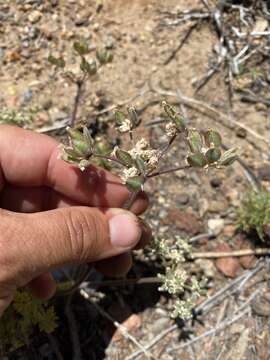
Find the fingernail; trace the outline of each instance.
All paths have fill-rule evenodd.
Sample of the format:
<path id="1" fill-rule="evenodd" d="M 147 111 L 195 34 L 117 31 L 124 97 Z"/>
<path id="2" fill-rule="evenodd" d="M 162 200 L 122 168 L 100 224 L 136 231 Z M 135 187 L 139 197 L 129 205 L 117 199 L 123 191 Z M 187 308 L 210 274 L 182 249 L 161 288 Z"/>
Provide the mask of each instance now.
<path id="1" fill-rule="evenodd" d="M 109 221 L 109 226 L 110 232 L 111 242 L 114 247 L 126 249 L 132 249 L 138 243 L 140 239 L 142 234 L 142 230 L 136 216 L 130 213 L 122 213 L 112 217 Z"/>

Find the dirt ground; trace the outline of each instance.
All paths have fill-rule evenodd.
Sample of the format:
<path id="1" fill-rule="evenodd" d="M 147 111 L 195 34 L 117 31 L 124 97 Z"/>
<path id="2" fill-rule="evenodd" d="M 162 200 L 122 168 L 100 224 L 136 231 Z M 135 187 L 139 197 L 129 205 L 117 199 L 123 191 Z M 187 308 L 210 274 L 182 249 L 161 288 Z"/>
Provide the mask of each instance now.
<path id="1" fill-rule="evenodd" d="M 217 109 L 215 114 L 201 105 L 195 110 L 187 104 L 183 107 L 190 126 L 201 128 L 214 128 L 221 132 L 226 146 L 238 146 L 241 160 L 268 191 L 270 187 L 270 164 L 269 145 L 270 133 L 269 106 L 261 102 L 243 102 L 237 89 L 257 89 L 258 96 L 269 99 L 270 65 L 269 58 L 263 61 L 251 60 L 245 72 L 232 80 L 234 91 L 231 105 L 229 99 L 225 68 L 221 67 L 205 86 L 195 93 L 195 82 L 207 72 L 217 37 L 211 21 L 202 21 L 192 32 L 179 51 L 167 62 L 193 23 L 186 21 L 176 26 L 164 26 L 165 13 L 204 8 L 200 0 L 159 0 L 49 1 L 0 1 L 0 79 L 1 83 L 0 106 L 18 109 L 22 107 L 38 107 L 33 128 L 41 132 L 69 122 L 76 89 L 61 76 L 53 77 L 53 71 L 47 60 L 49 53 L 64 56 L 70 70 L 78 69 L 71 44 L 82 37 L 88 40 L 92 53 L 101 43 L 113 52 L 115 58 L 86 87 L 79 111 L 79 118 L 91 124 L 106 137 L 106 126 L 113 117 L 113 112 L 105 110 L 123 102 L 137 107 L 142 118 L 142 127 L 138 135 L 148 137 L 155 146 L 164 141 L 162 126 L 151 124 L 160 120 L 161 112 L 159 102 L 163 99 L 179 104 L 181 96 L 194 98 Z M 240 277 L 258 268 L 257 272 L 238 288 L 192 322 L 184 324 L 169 318 L 173 299 L 157 290 L 157 284 L 117 286 L 97 289 L 100 299 L 97 305 L 119 323 L 125 322 L 130 334 L 145 347 L 166 329 L 172 328 L 149 349 L 150 355 L 142 353 L 137 357 L 131 357 L 140 347 L 117 331 L 110 320 L 78 294 L 74 297 L 71 308 L 74 315 L 80 343 L 80 352 L 74 348 L 69 323 L 64 313 L 64 300 L 57 300 L 55 305 L 61 320 L 60 326 L 49 338 L 45 335 L 35 335 L 29 347 L 8 355 L 8 359 L 144 359 L 151 358 L 158 359 L 270 359 L 269 324 L 270 309 L 269 266 L 266 258 L 256 265 L 256 259 L 252 257 L 244 261 L 236 259 L 219 267 L 214 260 L 199 259 L 188 265 L 191 272 L 211 274 L 207 296 L 211 296 Z M 208 234 L 210 224 L 215 224 L 215 238 L 204 237 L 193 243 L 196 251 L 224 250 L 224 244 L 232 249 L 254 246 L 253 238 L 236 231 L 235 211 L 251 185 L 246 169 L 237 162 L 233 167 L 221 170 L 179 172 L 150 180 L 146 187 L 151 203 L 144 217 L 152 227 L 154 233 L 172 240 L 177 235 L 193 237 L 200 234 Z M 139 251 L 134 255 L 135 263 L 128 278 L 155 276 L 161 267 L 147 252 Z M 184 144 L 175 144 L 166 159 L 166 166 L 176 166 L 182 162 Z M 243 316 L 235 320 L 247 300 L 248 306 Z M 64 130 L 48 131 L 51 136 L 61 136 Z M 166 91 L 174 93 L 174 96 L 165 96 Z M 202 334 L 200 339 L 190 342 Z"/>

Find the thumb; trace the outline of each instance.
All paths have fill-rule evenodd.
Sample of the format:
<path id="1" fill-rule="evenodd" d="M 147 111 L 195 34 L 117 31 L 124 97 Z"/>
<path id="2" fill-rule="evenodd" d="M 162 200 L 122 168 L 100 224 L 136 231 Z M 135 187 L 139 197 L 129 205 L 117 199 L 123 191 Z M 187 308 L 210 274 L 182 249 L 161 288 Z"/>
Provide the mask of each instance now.
<path id="1" fill-rule="evenodd" d="M 2 210 L 0 214 L 0 283 L 18 286 L 24 286 L 34 278 L 43 273 L 67 264 L 71 264 L 91 262 L 118 255 L 132 249 L 140 240 L 142 233 L 139 221 L 135 215 L 125 210 L 119 209 L 101 209 L 85 207 L 71 207 L 33 214 L 21 214 L 13 213 Z"/>

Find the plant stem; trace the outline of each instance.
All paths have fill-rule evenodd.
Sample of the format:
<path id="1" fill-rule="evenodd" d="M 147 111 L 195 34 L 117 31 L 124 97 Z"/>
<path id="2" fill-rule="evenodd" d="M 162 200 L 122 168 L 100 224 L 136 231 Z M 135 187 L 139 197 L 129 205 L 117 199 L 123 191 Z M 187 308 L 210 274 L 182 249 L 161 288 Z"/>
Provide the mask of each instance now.
<path id="1" fill-rule="evenodd" d="M 117 286 L 135 285 L 152 284 L 159 284 L 163 282 L 163 280 L 157 277 L 146 277 L 142 278 L 126 278 L 113 280 L 97 281 L 93 281 L 89 282 L 89 286 L 92 287 L 98 287 Z"/>
<path id="2" fill-rule="evenodd" d="M 173 168 L 163 170 L 156 172 L 152 174 L 147 175 L 147 178 L 150 178 L 165 174 L 178 171 L 181 170 L 188 169 L 192 167 L 189 165 L 183 165 L 181 166 L 180 166 Z"/>
<path id="3" fill-rule="evenodd" d="M 80 101 L 83 91 L 83 86 L 86 79 L 86 74 L 84 74 L 84 76 L 76 81 L 77 90 L 76 95 L 74 101 L 73 109 L 71 118 L 70 123 L 70 127 L 74 127 L 74 126 L 76 122 L 79 105 Z"/>
<path id="4" fill-rule="evenodd" d="M 116 158 L 108 155 L 94 154 L 92 155 L 95 157 L 96 157 L 100 158 L 104 160 L 108 160 L 116 163 L 122 166 L 125 166 L 126 168 L 125 164 Z"/>

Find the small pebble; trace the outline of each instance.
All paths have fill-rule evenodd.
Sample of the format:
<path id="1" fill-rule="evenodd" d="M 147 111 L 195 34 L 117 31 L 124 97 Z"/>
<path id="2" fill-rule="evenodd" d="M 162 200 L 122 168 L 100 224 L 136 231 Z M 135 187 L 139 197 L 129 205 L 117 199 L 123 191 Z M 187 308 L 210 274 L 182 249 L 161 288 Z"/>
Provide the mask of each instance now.
<path id="1" fill-rule="evenodd" d="M 181 194 L 177 196 L 177 201 L 180 203 L 178 204 L 185 205 L 189 203 L 189 195 L 187 194 Z"/>
<path id="2" fill-rule="evenodd" d="M 238 128 L 236 132 L 236 135 L 240 138 L 246 138 L 247 134 L 247 131 L 243 128 Z"/>
<path id="3" fill-rule="evenodd" d="M 222 183 L 222 179 L 218 177 L 214 177 L 216 178 L 212 178 L 210 181 L 211 186 L 214 188 L 215 188 L 219 187 Z"/>

